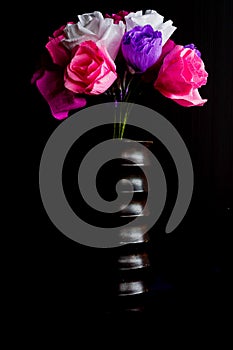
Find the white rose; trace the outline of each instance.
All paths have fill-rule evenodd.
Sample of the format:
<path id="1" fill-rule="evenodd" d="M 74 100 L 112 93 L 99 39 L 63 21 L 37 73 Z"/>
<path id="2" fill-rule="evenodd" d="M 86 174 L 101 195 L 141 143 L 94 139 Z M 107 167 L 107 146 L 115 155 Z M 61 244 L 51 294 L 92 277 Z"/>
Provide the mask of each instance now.
<path id="1" fill-rule="evenodd" d="M 78 15 L 79 22 L 72 24 L 67 24 L 64 30 L 66 37 L 61 41 L 67 48 L 71 50 L 77 45 L 84 41 L 91 40 L 95 42 L 98 46 L 104 45 L 112 59 L 114 60 L 116 57 L 120 47 L 122 38 L 125 32 L 125 25 L 121 20 L 118 24 L 114 24 L 113 18 L 104 18 L 101 12 L 97 11 L 91 13 L 87 13 L 82 15 Z"/>
<path id="2" fill-rule="evenodd" d="M 146 10 L 144 16 L 142 11 L 132 12 L 125 16 L 126 26 L 126 31 L 128 31 L 132 29 L 136 26 L 144 26 L 148 24 L 152 26 L 154 30 L 158 30 L 162 32 L 162 46 L 164 45 L 176 29 L 177 28 L 172 25 L 174 23 L 170 20 L 169 20 L 163 23 L 164 17 L 159 14 L 154 10 Z"/>

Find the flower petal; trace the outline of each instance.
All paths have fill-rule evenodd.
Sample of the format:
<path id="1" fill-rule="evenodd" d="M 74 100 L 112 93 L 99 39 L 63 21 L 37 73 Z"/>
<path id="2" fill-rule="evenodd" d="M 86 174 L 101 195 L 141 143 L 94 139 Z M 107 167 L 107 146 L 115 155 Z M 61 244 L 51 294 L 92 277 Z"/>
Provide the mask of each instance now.
<path id="1" fill-rule="evenodd" d="M 61 44 L 61 40 L 60 37 L 56 37 L 58 38 L 51 39 L 46 45 L 46 47 L 52 59 L 53 63 L 63 67 L 65 67 L 68 63 L 70 59 L 70 52 Z"/>
<path id="2" fill-rule="evenodd" d="M 170 98 L 174 101 L 180 105 L 186 107 L 199 106 L 203 106 L 207 101 L 207 99 L 202 99 L 198 90 L 199 89 L 192 89 L 189 94 L 181 96 L 173 95 L 167 96 L 165 96 Z"/>
<path id="3" fill-rule="evenodd" d="M 65 88 L 63 82 L 63 73 L 59 71 L 49 71 L 45 70 L 43 76 L 36 80 L 36 85 L 41 94 L 45 99 L 49 105 L 53 116 L 57 119 L 62 119 L 67 118 L 70 111 L 74 109 L 78 109 L 85 106 L 86 102 L 85 98 L 76 95 L 72 92 L 66 89 Z"/>
<path id="4" fill-rule="evenodd" d="M 162 46 L 164 46 L 167 41 L 171 36 L 176 29 L 177 29 L 176 27 L 172 25 L 174 23 L 170 20 L 169 20 L 164 23 L 163 23 L 157 27 L 157 31 L 158 30 L 162 32 Z"/>

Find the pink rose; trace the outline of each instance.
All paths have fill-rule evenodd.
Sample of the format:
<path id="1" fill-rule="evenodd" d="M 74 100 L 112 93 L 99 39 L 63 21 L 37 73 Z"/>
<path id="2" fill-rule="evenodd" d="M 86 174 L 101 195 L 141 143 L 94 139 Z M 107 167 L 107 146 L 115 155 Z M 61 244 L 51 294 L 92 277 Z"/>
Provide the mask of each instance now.
<path id="1" fill-rule="evenodd" d="M 122 10 L 120 11 L 116 14 L 110 14 L 112 15 L 107 14 L 106 13 L 104 17 L 107 18 L 112 18 L 114 20 L 114 24 L 119 24 L 120 21 L 123 21 L 125 24 L 125 15 L 126 17 L 129 13 L 128 11 Z"/>
<path id="2" fill-rule="evenodd" d="M 208 99 L 202 99 L 197 89 L 206 84 L 208 75 L 203 62 L 196 50 L 186 47 L 180 45 L 176 45 L 165 57 L 162 65 L 159 71 L 158 76 L 153 87 L 166 97 L 185 107 L 196 106 L 202 106 Z"/>
<path id="3" fill-rule="evenodd" d="M 62 44 L 62 42 L 65 37 L 64 33 L 65 25 L 64 25 L 59 28 L 60 29 L 55 30 L 52 37 L 49 37 L 49 41 L 46 45 L 46 47 L 52 59 L 53 63 L 64 67 L 69 62 L 70 58 L 70 53 L 68 49 Z"/>
<path id="4" fill-rule="evenodd" d="M 97 46 L 95 42 L 90 40 L 81 43 L 78 47 L 72 59 L 66 68 L 64 77 L 65 83 L 65 87 L 70 90 L 76 93 L 86 94 L 91 95 L 97 95 L 102 93 L 106 91 L 113 83 L 117 77 L 116 71 L 116 67 L 114 62 L 109 55 L 106 49 L 102 45 L 101 49 Z"/>

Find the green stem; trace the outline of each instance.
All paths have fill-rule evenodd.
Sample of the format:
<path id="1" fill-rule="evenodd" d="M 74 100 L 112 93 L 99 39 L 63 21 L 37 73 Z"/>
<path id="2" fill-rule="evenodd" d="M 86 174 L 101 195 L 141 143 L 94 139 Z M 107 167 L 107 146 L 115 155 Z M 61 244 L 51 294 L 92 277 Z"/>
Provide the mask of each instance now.
<path id="1" fill-rule="evenodd" d="M 120 105 L 120 114 L 118 126 L 118 137 L 119 139 L 121 135 L 121 131 L 122 117 L 122 110 Z"/>
<path id="2" fill-rule="evenodd" d="M 121 136 L 121 140 L 123 137 L 124 133 L 127 122 L 133 107 L 133 104 L 129 105 L 131 106 L 127 105 L 127 111 L 126 111 L 122 127 Z"/>
<path id="3" fill-rule="evenodd" d="M 135 93 L 137 91 L 139 84 L 140 86 L 141 79 L 138 79 L 138 75 L 134 75 L 130 76 L 129 80 L 126 84 L 128 71 L 125 71 L 123 79 L 120 81 L 118 80 L 112 90 L 112 92 L 114 96 L 115 104 L 114 123 L 113 138 L 117 138 L 122 139 L 123 137 L 126 125 L 130 113 L 130 109 L 128 105 L 123 119 L 122 110 L 122 105 L 120 105 L 118 126 L 116 125 L 117 123 L 117 101 L 124 102 L 128 102 Z M 119 93 L 120 90 L 120 95 Z"/>
<path id="4" fill-rule="evenodd" d="M 120 139 L 122 140 L 125 129 L 126 124 L 128 117 L 128 113 L 126 112 L 123 123 L 121 132 Z"/>
<path id="5" fill-rule="evenodd" d="M 113 134 L 113 138 L 116 138 L 116 126 L 117 112 L 117 105 L 115 105 L 114 120 L 114 127 Z"/>
<path id="6" fill-rule="evenodd" d="M 129 89 L 132 82 L 135 77 L 136 76 L 132 76 L 128 84 L 128 93 L 125 95 L 124 102 L 128 102 L 130 97 L 132 96 L 140 85 L 140 80 L 138 81 L 136 81 L 136 85 L 131 90 Z M 120 139 L 122 139 L 124 134 L 125 129 L 128 118 L 132 109 L 132 104 L 130 111 L 128 105 L 127 108 L 127 112 L 126 110 L 123 122 L 121 129 Z"/>

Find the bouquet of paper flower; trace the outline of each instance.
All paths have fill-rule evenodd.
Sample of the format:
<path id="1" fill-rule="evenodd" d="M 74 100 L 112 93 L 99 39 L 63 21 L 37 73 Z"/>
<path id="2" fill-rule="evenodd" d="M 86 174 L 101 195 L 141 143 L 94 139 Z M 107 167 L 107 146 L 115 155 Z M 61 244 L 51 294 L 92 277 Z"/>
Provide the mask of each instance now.
<path id="1" fill-rule="evenodd" d="M 78 15 L 78 22 L 69 22 L 54 32 L 47 43 L 46 48 L 51 60 L 50 65 L 42 66 L 34 74 L 32 80 L 49 105 L 53 116 L 58 119 L 63 119 L 69 116 L 70 111 L 85 107 L 90 96 L 104 94 L 111 97 L 113 101 L 130 101 L 137 91 L 136 87 L 142 85 L 145 90 L 145 84 L 150 84 L 164 96 L 185 107 L 194 106 L 202 106 L 207 100 L 201 98 L 198 89 L 207 82 L 208 73 L 207 73 L 199 51 L 194 44 L 184 45 L 178 45 L 170 38 L 176 29 L 171 20 L 164 22 L 164 17 L 152 10 L 132 12 L 121 11 L 116 14 L 103 14 L 99 11 Z M 126 120 L 118 127 L 121 129 L 117 136 L 122 136 Z"/>

